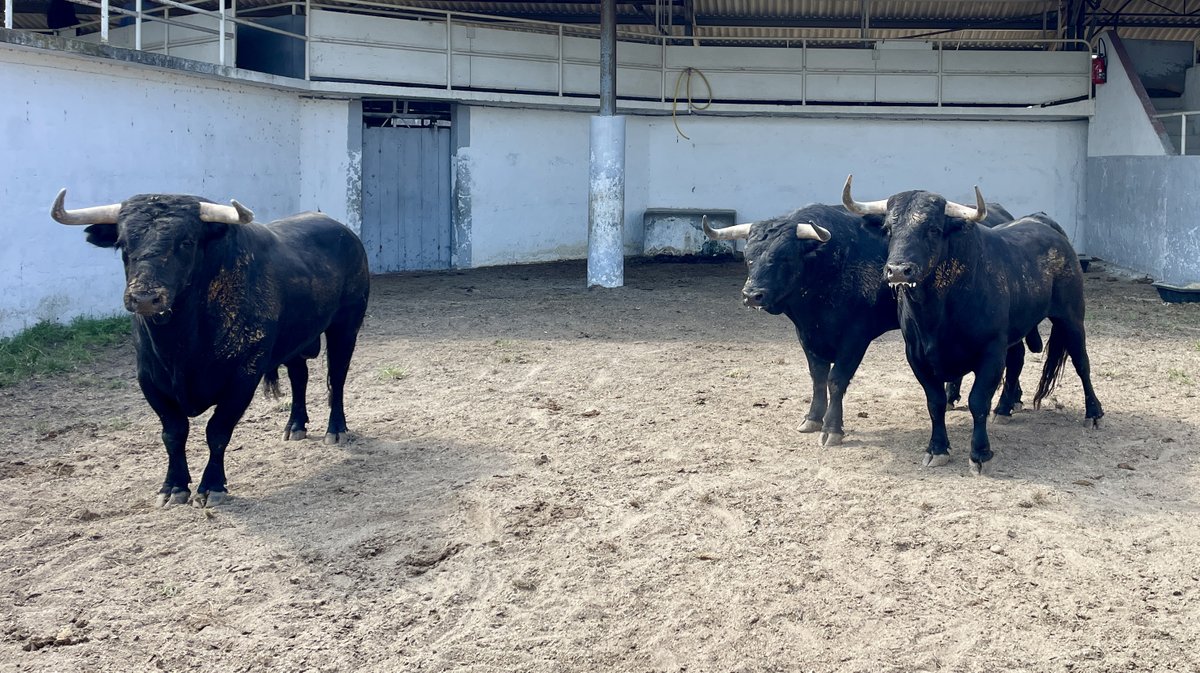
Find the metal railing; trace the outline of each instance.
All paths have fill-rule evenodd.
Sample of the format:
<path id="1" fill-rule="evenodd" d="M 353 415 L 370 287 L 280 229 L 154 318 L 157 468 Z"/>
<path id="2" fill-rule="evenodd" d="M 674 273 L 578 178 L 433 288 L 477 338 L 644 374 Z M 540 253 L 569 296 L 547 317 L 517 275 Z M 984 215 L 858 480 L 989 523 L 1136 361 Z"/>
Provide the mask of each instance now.
<path id="1" fill-rule="evenodd" d="M 264 7 L 246 8 L 239 13 L 236 0 L 220 0 L 216 10 L 203 9 L 179 0 L 153 0 L 160 6 L 145 10 L 142 0 L 137 0 L 133 10 L 111 4 L 110 0 L 69 0 L 73 3 L 100 9 L 100 20 L 81 24 L 85 29 L 98 26 L 100 43 L 109 43 L 110 17 L 115 14 L 134 18 L 134 49 L 143 50 L 143 23 L 148 21 L 165 24 L 162 48 L 169 55 L 172 44 L 170 26 L 217 37 L 217 64 L 228 65 L 226 40 L 232 38 L 231 23 L 304 41 L 304 79 L 312 79 L 312 44 L 348 44 L 401 51 L 445 53 L 445 78 L 437 85 L 447 91 L 455 91 L 455 57 L 491 57 L 556 64 L 558 85 L 547 87 L 546 95 L 565 96 L 564 70 L 583 62 L 566 57 L 564 45 L 569 38 L 599 38 L 599 28 L 473 13 L 399 6 L 371 0 L 350 0 L 338 5 L 323 4 L 317 0 L 291 0 Z M 936 77 L 936 96 L 916 104 L 944 106 L 947 76 L 995 76 L 1079 78 L 1080 84 L 1089 77 L 1089 70 L 1081 68 L 1079 72 L 1024 72 L 947 69 L 945 55 L 964 46 L 1039 46 L 1046 50 L 1092 51 L 1085 40 L 1041 39 L 1009 40 L 922 38 L 936 54 L 936 67 L 878 72 L 872 68 L 822 67 L 810 62 L 810 50 L 824 46 L 853 46 L 877 48 L 885 39 L 857 39 L 769 37 L 756 38 L 665 35 L 618 30 L 619 40 L 656 46 L 661 53 L 657 64 L 623 64 L 619 67 L 659 73 L 658 101 L 671 101 L 669 77 L 687 66 L 668 63 L 668 49 L 677 46 L 769 46 L 800 51 L 796 66 L 744 67 L 740 65 L 704 68 L 710 74 L 733 75 L 748 72 L 761 75 L 791 75 L 800 77 L 799 105 L 810 105 L 809 78 L 815 75 L 875 75 L 877 88 L 880 78 L 911 76 Z M 312 35 L 312 19 L 314 9 L 401 19 L 416 19 L 445 25 L 445 44 L 434 47 Z M 456 27 L 523 31 L 557 38 L 557 56 L 489 51 L 475 47 L 457 48 L 454 37 Z M 293 14 L 302 10 L 306 17 L 304 35 L 256 22 L 251 13 L 290 6 Z M 180 13 L 216 19 L 216 28 L 179 21 Z M 1093 88 L 1080 86 L 1078 99 L 1091 99 Z M 6 13 L 6 24 L 11 22 L 11 10 Z M 7 8 L 14 0 L 5 0 Z"/>
<path id="2" fill-rule="evenodd" d="M 1200 111 L 1179 111 L 1167 113 L 1157 114 L 1153 118 L 1165 120 L 1174 117 L 1179 117 L 1179 130 L 1180 136 L 1178 154 L 1182 156 L 1187 154 L 1187 121 L 1189 117 L 1196 116 L 1200 116 Z M 1167 123 L 1164 122 L 1164 128 Z"/>

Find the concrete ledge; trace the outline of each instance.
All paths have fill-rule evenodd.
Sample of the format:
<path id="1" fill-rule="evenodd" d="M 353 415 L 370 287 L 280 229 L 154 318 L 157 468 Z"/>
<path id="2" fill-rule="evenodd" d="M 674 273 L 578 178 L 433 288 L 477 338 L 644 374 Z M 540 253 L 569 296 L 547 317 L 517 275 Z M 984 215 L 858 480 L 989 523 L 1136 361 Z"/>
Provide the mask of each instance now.
<path id="1" fill-rule="evenodd" d="M 728 209 L 694 209 L 648 208 L 643 213 L 644 241 L 643 253 L 647 256 L 698 256 L 707 257 L 731 255 L 736 251 L 733 241 L 712 241 L 704 233 L 702 227 L 703 216 L 707 216 L 711 227 L 717 228 L 731 226 L 736 223 L 736 211 Z"/>

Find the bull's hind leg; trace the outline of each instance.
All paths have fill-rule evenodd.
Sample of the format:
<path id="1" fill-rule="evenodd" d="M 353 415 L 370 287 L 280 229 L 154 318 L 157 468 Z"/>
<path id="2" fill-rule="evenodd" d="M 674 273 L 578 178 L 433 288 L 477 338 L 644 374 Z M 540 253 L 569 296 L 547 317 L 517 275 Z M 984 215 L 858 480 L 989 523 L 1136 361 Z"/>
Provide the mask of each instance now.
<path id="1" fill-rule="evenodd" d="M 1067 353 L 1070 357 L 1083 387 L 1085 399 L 1085 418 L 1091 420 L 1092 427 L 1099 427 L 1100 421 L 1104 414 L 1101 404 L 1094 391 L 1090 377 L 1090 362 L 1086 347 L 1086 337 L 1082 321 L 1072 322 L 1065 320 L 1053 320 L 1054 328 L 1062 328 Z"/>
<path id="2" fill-rule="evenodd" d="M 319 353 L 320 347 L 320 341 L 319 336 L 295 358 L 285 363 L 287 370 L 292 393 L 292 399 L 289 419 L 285 428 L 284 440 L 301 440 L 307 437 L 306 425 L 309 420 L 306 407 L 306 391 L 309 375 L 306 360 L 316 357 Z"/>
<path id="3" fill-rule="evenodd" d="M 357 320 L 340 322 L 336 322 L 325 332 L 328 367 L 330 415 L 325 440 L 325 444 L 335 444 L 347 439 L 349 435 L 344 412 L 344 387 L 350 363 L 355 347 L 358 329 L 361 322 L 361 314 Z"/>
<path id="4" fill-rule="evenodd" d="M 820 440 L 821 446 L 833 446 L 841 444 L 844 435 L 843 424 L 843 401 L 850 382 L 862 360 L 869 341 L 860 348 L 855 348 L 849 353 L 843 353 L 835 363 L 829 377 L 828 388 L 830 396 L 829 408 L 823 419 L 823 430 Z"/>
<path id="5" fill-rule="evenodd" d="M 961 398 L 961 389 L 962 377 L 959 377 L 945 384 L 945 392 L 947 400 L 947 410 L 953 410 L 956 404 Z"/>
<path id="6" fill-rule="evenodd" d="M 1004 382 L 1000 397 L 994 410 L 995 417 L 994 422 L 1001 423 L 1010 420 L 1014 411 L 1022 407 L 1021 398 L 1023 393 L 1019 380 L 1025 360 L 1025 349 L 1023 344 L 1019 343 L 1009 347 L 1006 354 Z"/>
<path id="7" fill-rule="evenodd" d="M 977 475 L 982 474 L 984 464 L 993 458 L 987 431 L 987 423 L 989 415 L 989 407 L 1001 380 L 1004 368 L 1000 354 L 993 351 L 983 359 L 980 369 L 976 371 L 975 381 L 968 398 L 968 405 L 972 415 L 973 425 L 970 461 L 972 472 Z"/>
<path id="8" fill-rule="evenodd" d="M 206 427 L 206 439 L 209 449 L 209 458 L 192 504 L 198 507 L 212 507 L 218 505 L 225 500 L 227 491 L 224 464 L 224 456 L 235 426 L 242 416 L 252 400 L 257 382 L 250 380 L 239 384 L 226 399 L 217 405 Z"/>
<path id="9" fill-rule="evenodd" d="M 809 410 L 799 431 L 804 434 L 823 430 L 823 421 L 828 409 L 828 380 L 831 367 L 831 363 L 818 357 L 805 348 L 804 349 L 808 364 L 809 373 L 812 385 L 812 397 Z"/>

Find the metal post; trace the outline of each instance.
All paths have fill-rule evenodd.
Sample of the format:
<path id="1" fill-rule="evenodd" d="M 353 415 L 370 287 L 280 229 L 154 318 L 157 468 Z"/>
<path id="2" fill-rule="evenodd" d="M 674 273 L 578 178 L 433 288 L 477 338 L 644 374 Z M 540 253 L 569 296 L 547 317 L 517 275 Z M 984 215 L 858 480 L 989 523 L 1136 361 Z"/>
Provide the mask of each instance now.
<path id="1" fill-rule="evenodd" d="M 109 22 L 110 10 L 109 0 L 101 0 L 101 42 L 105 44 L 109 43 Z"/>
<path id="2" fill-rule="evenodd" d="M 235 23 L 231 37 L 230 44 L 231 51 L 230 60 L 235 68 L 237 65 L 237 35 L 238 27 Z M 236 0 L 230 0 L 230 17 L 235 20 L 237 16 Z"/>
<path id="3" fill-rule="evenodd" d="M 305 55 L 304 76 L 305 80 L 309 80 L 311 76 L 311 25 L 312 21 L 311 4 L 311 0 L 305 0 Z"/>
<path id="4" fill-rule="evenodd" d="M 601 79 L 600 84 L 600 116 L 611 116 L 615 115 L 616 81 L 617 68 L 616 63 L 616 0 L 602 0 L 601 15 L 600 64 Z"/>
<path id="5" fill-rule="evenodd" d="M 451 18 L 451 14 L 447 11 L 446 16 L 446 89 L 451 90 L 453 85 L 452 74 L 453 51 L 452 40 L 452 33 L 453 27 Z"/>
<path id="6" fill-rule="evenodd" d="M 164 55 L 170 56 L 170 35 L 171 23 L 164 23 L 164 40 L 163 45 Z M 170 7 L 165 7 L 163 13 L 163 19 L 170 19 Z"/>
<path id="7" fill-rule="evenodd" d="M 1180 155 L 1186 155 L 1186 124 L 1187 114 L 1180 114 L 1181 124 Z"/>
<path id="8" fill-rule="evenodd" d="M 226 65 L 226 47 L 225 43 L 226 25 L 226 11 L 225 0 L 219 0 L 218 6 L 219 16 L 218 37 L 219 45 L 218 49 L 219 53 L 219 64 L 223 66 Z"/>
<path id="9" fill-rule="evenodd" d="M 11 30 L 13 27 L 13 14 L 14 10 L 13 5 L 13 0 L 5 0 L 4 10 L 5 8 L 5 18 L 4 27 Z"/>
<path id="10" fill-rule="evenodd" d="M 591 117 L 590 142 L 589 229 L 587 279 L 588 286 L 619 287 L 624 284 L 623 263 L 624 171 L 626 125 L 624 117 L 615 115 L 616 105 L 616 0 L 602 0 L 600 54 L 600 115 Z"/>
<path id="11" fill-rule="evenodd" d="M 588 287 L 597 285 L 609 288 L 619 287 L 624 284 L 623 263 L 624 169 L 626 119 L 622 116 L 600 115 L 591 117 L 589 219 L 587 282 Z"/>
<path id="12" fill-rule="evenodd" d="M 937 71 L 937 107 L 942 107 L 943 101 L 943 54 L 942 43 L 940 40 L 936 42 L 938 46 Z"/>
<path id="13" fill-rule="evenodd" d="M 142 49 L 142 28 L 143 6 L 142 0 L 136 0 L 135 7 L 136 14 L 135 19 L 135 49 L 139 51 Z"/>
<path id="14" fill-rule="evenodd" d="M 562 24 L 558 24 L 558 95 L 563 97 L 564 89 L 564 28 Z"/>

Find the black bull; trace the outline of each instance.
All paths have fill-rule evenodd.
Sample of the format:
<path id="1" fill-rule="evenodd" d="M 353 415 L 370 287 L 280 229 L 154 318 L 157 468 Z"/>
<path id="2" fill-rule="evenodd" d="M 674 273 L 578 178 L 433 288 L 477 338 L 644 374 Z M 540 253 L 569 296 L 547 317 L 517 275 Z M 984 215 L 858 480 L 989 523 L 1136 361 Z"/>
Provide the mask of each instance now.
<path id="1" fill-rule="evenodd" d="M 132 314 L 138 381 L 145 398 L 160 419 L 169 466 L 158 498 L 159 504 L 188 502 L 190 477 L 185 451 L 190 419 L 215 406 L 205 431 L 210 456 L 192 503 L 213 506 L 226 497 L 224 454 L 234 429 L 265 376 L 266 387 L 277 390 L 278 366 L 286 365 L 292 388 L 292 405 L 284 439 L 303 439 L 306 434 L 307 360 L 319 355 L 321 333 L 325 334 L 329 374 L 330 413 L 325 442 L 336 443 L 347 437 L 342 391 L 368 300 L 369 278 L 365 252 L 359 239 L 345 226 L 319 213 L 305 213 L 267 224 L 253 223 L 253 214 L 235 201 L 232 208 L 187 195 L 136 195 L 120 204 L 65 211 L 62 189 L 50 214 L 62 224 L 85 224 L 88 243 L 120 249 L 126 276 L 125 306 Z"/>
<path id="2" fill-rule="evenodd" d="M 813 390 L 811 403 L 800 432 L 821 432 L 819 443 L 826 446 L 839 444 L 844 436 L 843 397 L 871 342 L 881 334 L 899 328 L 897 300 L 881 273 L 887 256 L 887 240 L 880 230 L 881 219 L 852 214 L 842 207 L 814 204 L 775 218 L 719 229 L 703 224 L 709 238 L 728 240 L 746 238 L 745 256 L 749 274 L 743 290 L 743 303 L 773 314 L 785 314 L 792 322 L 806 357 Z M 1008 379 L 1004 399 L 1009 415 L 1020 400 L 1019 373 L 1025 349 L 1017 342 L 1013 362 L 1017 368 Z M 1001 206 L 993 204 L 986 225 L 993 226 L 1013 219 Z M 948 382 L 947 393 L 949 406 L 957 399 L 961 377 Z M 1036 328 L 1029 335 L 1030 349 L 1038 353 L 1042 347 Z"/>
<path id="3" fill-rule="evenodd" d="M 1061 227 L 1041 213 L 992 229 L 975 226 L 988 210 L 977 187 L 975 207 L 959 205 L 930 192 L 912 191 L 896 194 L 886 200 L 863 203 L 851 199 L 849 178 L 842 195 L 846 208 L 864 215 L 883 215 L 889 250 L 884 275 L 900 295 L 900 322 L 909 364 L 925 392 L 933 428 L 924 464 L 936 466 L 947 463 L 950 446 L 945 427 L 945 396 L 940 383 L 973 371 L 977 378 L 967 402 L 974 421 L 970 459 L 973 472 L 979 474 L 993 455 L 986 431 L 988 405 L 1014 352 L 1009 348 L 1047 317 L 1052 324 L 1045 363 L 1034 402 L 1035 406 L 1052 390 L 1069 353 L 1084 390 L 1086 417 L 1096 426 L 1104 413 L 1093 391 L 1085 341 L 1083 278 L 1078 258 Z"/>

